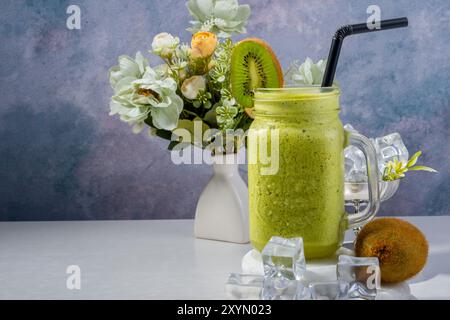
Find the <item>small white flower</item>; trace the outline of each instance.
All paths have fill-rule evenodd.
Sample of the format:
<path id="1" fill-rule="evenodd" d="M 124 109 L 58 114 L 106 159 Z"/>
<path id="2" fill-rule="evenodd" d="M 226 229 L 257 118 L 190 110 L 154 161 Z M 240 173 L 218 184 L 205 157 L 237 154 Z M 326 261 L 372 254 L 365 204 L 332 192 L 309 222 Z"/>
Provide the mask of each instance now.
<path id="1" fill-rule="evenodd" d="M 222 100 L 222 104 L 217 106 L 216 110 L 217 118 L 217 123 L 223 128 L 230 128 L 234 125 L 235 118 L 238 113 L 238 109 L 236 105 L 236 102 L 234 98 L 230 99 L 224 99 Z"/>
<path id="2" fill-rule="evenodd" d="M 181 86 L 181 91 L 184 97 L 191 100 L 195 100 L 198 96 L 200 92 L 206 89 L 206 82 L 204 77 L 202 76 L 193 76 L 193 77 L 186 79 L 183 83 L 182 88 Z"/>
<path id="3" fill-rule="evenodd" d="M 159 34 L 155 36 L 152 43 L 152 47 L 153 53 L 154 53 L 162 57 L 169 57 L 173 54 L 180 42 L 179 38 L 175 37 L 168 33 L 164 32 Z"/>
<path id="4" fill-rule="evenodd" d="M 173 59 L 171 67 L 173 70 L 180 71 L 178 70 L 183 70 L 187 67 L 188 63 L 188 62 L 182 59 L 178 58 L 174 59 Z"/>
<path id="5" fill-rule="evenodd" d="M 154 67 L 153 66 L 154 71 L 158 73 L 160 76 L 164 78 L 169 76 L 171 71 L 169 67 L 166 63 L 158 65 Z"/>
<path id="6" fill-rule="evenodd" d="M 178 57 L 179 58 L 185 60 L 189 60 L 190 56 L 191 49 L 189 45 L 185 44 L 181 44 L 183 45 L 178 46 L 176 50 L 176 54 Z"/>

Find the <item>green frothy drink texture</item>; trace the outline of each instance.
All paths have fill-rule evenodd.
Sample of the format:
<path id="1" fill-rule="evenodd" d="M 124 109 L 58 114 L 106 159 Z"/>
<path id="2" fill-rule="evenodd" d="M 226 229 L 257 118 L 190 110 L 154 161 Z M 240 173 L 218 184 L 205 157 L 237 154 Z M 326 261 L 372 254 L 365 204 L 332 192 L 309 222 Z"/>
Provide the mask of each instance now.
<path id="1" fill-rule="evenodd" d="M 266 136 L 270 146 L 276 143 L 275 138 L 271 137 L 271 131 L 279 129 L 279 160 L 278 173 L 271 175 L 261 175 L 261 169 L 269 166 L 259 161 L 249 165 L 250 235 L 253 246 L 260 252 L 273 235 L 288 238 L 301 236 L 304 240 L 306 258 L 316 258 L 329 256 L 335 252 L 341 243 L 345 228 L 344 193 L 344 158 L 343 153 L 345 142 L 344 130 L 338 116 L 339 111 L 337 94 L 312 93 L 299 95 L 291 93 L 273 93 L 274 97 L 263 94 L 262 97 L 267 97 L 267 101 L 256 99 L 256 118 L 252 125 L 249 135 L 249 159 L 257 159 L 257 142 L 260 137 Z"/>

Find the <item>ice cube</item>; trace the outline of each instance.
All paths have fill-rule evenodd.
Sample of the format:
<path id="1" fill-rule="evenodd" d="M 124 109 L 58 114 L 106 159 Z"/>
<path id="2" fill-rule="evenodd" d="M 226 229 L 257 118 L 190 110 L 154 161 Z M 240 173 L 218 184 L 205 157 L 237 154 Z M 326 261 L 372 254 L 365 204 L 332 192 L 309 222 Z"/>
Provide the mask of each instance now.
<path id="1" fill-rule="evenodd" d="M 351 182 L 356 183 L 367 182 L 367 171 L 366 160 L 363 152 L 358 148 L 354 146 L 349 146 L 344 150 L 345 164 L 345 182 Z"/>
<path id="2" fill-rule="evenodd" d="M 378 165 L 381 172 L 383 172 L 388 162 L 396 159 L 401 162 L 406 163 L 409 158 L 409 153 L 399 133 L 393 133 L 383 137 L 375 138 L 375 147 L 377 152 L 378 160 Z"/>
<path id="3" fill-rule="evenodd" d="M 262 291 L 261 298 L 263 300 L 310 300 L 310 293 L 308 288 L 303 285 L 300 281 L 294 280 L 290 280 L 283 277 L 266 277 L 264 282 L 264 286 Z"/>
<path id="4" fill-rule="evenodd" d="M 309 287 L 311 294 L 312 300 L 344 300 L 348 298 L 349 283 L 344 281 L 333 281 L 329 282 L 321 282 L 311 283 Z"/>
<path id="5" fill-rule="evenodd" d="M 354 162 L 353 159 L 351 159 L 347 157 L 345 157 L 345 171 L 346 175 L 352 170 L 354 166 Z"/>
<path id="6" fill-rule="evenodd" d="M 264 277 L 260 275 L 240 274 L 232 273 L 229 277 L 227 282 L 225 286 L 225 292 L 228 299 L 235 300 L 257 300 L 260 298 L 261 294 L 264 284 Z"/>
<path id="7" fill-rule="evenodd" d="M 290 239 L 279 237 L 272 237 L 271 239 L 264 248 L 262 252 L 262 256 L 264 268 L 265 277 L 278 277 L 285 278 L 289 280 L 300 280 L 303 276 L 306 270 L 306 263 L 304 254 L 303 239 L 301 238 L 290 238 Z"/>
<path id="8" fill-rule="evenodd" d="M 354 257 L 340 254 L 337 266 L 337 279 L 343 281 L 348 282 L 350 286 L 349 291 L 349 298 L 354 299 L 374 300 L 377 295 L 377 291 L 380 287 L 380 271 L 378 258 L 374 257 Z"/>

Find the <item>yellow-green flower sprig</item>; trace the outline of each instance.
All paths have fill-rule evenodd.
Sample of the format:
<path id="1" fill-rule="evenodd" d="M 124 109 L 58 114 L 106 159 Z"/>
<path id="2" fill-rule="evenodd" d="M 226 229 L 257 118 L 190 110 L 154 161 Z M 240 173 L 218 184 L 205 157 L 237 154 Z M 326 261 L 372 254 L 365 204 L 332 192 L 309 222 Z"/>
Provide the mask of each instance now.
<path id="1" fill-rule="evenodd" d="M 419 151 L 405 163 L 396 159 L 393 161 L 389 161 L 384 171 L 383 177 L 383 181 L 393 181 L 405 178 L 405 173 L 409 171 L 424 171 L 436 173 L 439 172 L 434 169 L 426 166 L 416 165 L 417 162 L 422 153 L 423 152 Z"/>

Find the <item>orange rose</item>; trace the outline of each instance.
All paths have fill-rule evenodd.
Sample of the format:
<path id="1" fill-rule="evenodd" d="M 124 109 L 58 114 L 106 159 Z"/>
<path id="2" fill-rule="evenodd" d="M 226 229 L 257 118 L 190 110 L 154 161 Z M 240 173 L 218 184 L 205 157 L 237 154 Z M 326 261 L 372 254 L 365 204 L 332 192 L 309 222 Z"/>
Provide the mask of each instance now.
<path id="1" fill-rule="evenodd" d="M 217 37 L 214 33 L 208 32 L 197 32 L 192 39 L 191 45 L 192 49 L 191 54 L 192 58 L 197 59 L 202 59 L 211 57 L 216 49 L 218 41 Z"/>

